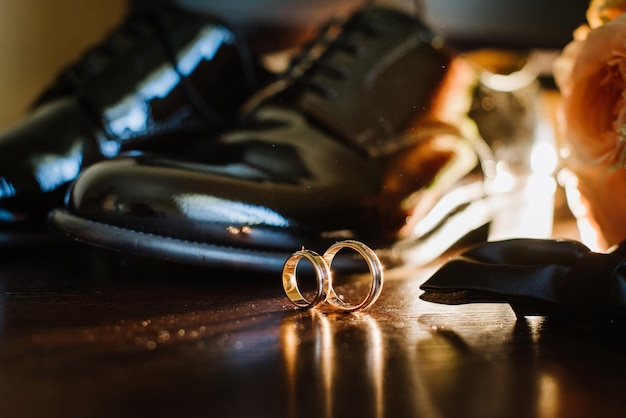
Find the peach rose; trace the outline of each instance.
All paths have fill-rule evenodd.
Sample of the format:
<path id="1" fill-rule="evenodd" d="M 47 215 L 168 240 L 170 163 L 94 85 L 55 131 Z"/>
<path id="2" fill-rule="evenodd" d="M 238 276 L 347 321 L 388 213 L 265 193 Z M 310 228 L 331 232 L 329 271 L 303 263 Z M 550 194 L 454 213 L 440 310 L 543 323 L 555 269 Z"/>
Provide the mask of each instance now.
<path id="1" fill-rule="evenodd" d="M 570 152 L 566 162 L 569 168 L 577 175 L 579 192 L 587 207 L 590 220 L 600 234 L 599 250 L 626 239 L 626 24 L 626 1 L 593 0 L 587 13 L 588 25 L 582 26 L 575 31 L 573 41 L 565 47 L 554 65 L 554 77 L 561 94 L 561 103 L 559 123 L 563 139 Z"/>
<path id="2" fill-rule="evenodd" d="M 586 18 L 591 28 L 596 28 L 616 18 L 626 11 L 626 0 L 592 0 L 586 14 Z"/>

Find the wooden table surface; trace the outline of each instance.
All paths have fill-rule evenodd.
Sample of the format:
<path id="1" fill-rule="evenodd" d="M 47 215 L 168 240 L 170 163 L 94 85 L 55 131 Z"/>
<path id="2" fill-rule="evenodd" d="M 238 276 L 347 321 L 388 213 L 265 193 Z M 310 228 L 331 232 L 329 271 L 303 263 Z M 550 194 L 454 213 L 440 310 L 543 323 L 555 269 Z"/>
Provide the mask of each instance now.
<path id="1" fill-rule="evenodd" d="M 388 272 L 383 295 L 371 309 L 354 315 L 296 311 L 284 294 L 279 277 L 251 273 L 239 274 L 148 262 L 110 263 L 117 258 L 76 246 L 56 254 L 26 254 L 7 256 L 0 265 L 0 417 L 519 417 L 600 417 L 625 416 L 626 359 L 623 342 L 618 335 L 556 324 L 545 318 L 516 318 L 508 304 L 445 306 L 419 300 L 419 287 L 437 265 Z M 354 295 L 368 285 L 358 279 L 341 287 L 343 294 Z M 571 232 L 571 222 L 556 224 L 558 234 Z"/>

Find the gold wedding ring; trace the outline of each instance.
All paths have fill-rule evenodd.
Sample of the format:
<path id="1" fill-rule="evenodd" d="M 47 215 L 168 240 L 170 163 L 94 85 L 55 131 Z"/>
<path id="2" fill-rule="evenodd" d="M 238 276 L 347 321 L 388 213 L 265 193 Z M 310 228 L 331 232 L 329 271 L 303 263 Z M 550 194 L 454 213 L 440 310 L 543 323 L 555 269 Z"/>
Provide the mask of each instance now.
<path id="1" fill-rule="evenodd" d="M 329 269 L 336 254 L 343 248 L 349 248 L 354 250 L 360 254 L 366 261 L 370 270 L 371 282 L 370 290 L 366 298 L 358 304 L 354 305 L 348 303 L 342 300 L 336 293 L 332 285 L 332 279 L 330 289 L 327 301 L 336 309 L 349 312 L 353 311 L 366 309 L 376 302 L 382 291 L 383 285 L 383 268 L 381 263 L 375 252 L 361 242 L 353 240 L 345 240 L 337 243 L 333 245 L 324 253 L 323 258 Z"/>
<path id="2" fill-rule="evenodd" d="M 310 309 L 326 301 L 336 310 L 350 312 L 366 309 L 375 303 L 382 291 L 383 285 L 383 267 L 375 252 L 361 242 L 353 240 L 348 240 L 334 243 L 322 256 L 310 250 L 300 250 L 291 255 L 284 265 L 282 278 L 285 291 L 289 299 L 299 308 Z M 332 275 L 330 267 L 337 253 L 344 248 L 348 248 L 354 250 L 364 258 L 369 268 L 371 279 L 371 284 L 369 292 L 365 299 L 357 304 L 350 304 L 339 297 L 333 288 Z M 298 263 L 303 257 L 313 265 L 317 281 L 316 294 L 311 302 L 305 298 L 299 288 L 296 273 Z"/>
<path id="3" fill-rule="evenodd" d="M 327 299 L 331 285 L 331 273 L 328 265 L 321 256 L 313 251 L 304 249 L 293 253 L 285 263 L 282 276 L 283 287 L 289 299 L 299 308 L 308 309 L 312 308 L 323 302 Z M 308 301 L 300 291 L 296 275 L 297 266 L 302 257 L 312 263 L 317 281 L 316 293 L 312 301 Z"/>

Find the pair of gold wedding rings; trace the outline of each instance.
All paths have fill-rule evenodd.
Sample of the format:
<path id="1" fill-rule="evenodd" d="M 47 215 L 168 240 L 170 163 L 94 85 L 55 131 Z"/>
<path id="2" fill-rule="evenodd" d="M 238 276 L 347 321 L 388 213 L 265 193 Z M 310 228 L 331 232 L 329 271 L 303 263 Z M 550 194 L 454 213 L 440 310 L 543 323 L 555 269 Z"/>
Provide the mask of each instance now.
<path id="1" fill-rule="evenodd" d="M 375 303 L 382 291 L 383 285 L 383 266 L 374 251 L 361 242 L 353 240 L 347 240 L 335 243 L 322 255 L 310 250 L 303 249 L 292 254 L 284 264 L 282 275 L 283 288 L 288 297 L 295 306 L 302 309 L 308 309 L 313 308 L 325 302 L 329 303 L 334 310 L 349 312 L 366 309 Z M 369 268 L 371 279 L 371 284 L 369 292 L 365 298 L 358 304 L 350 304 L 337 295 L 333 286 L 333 281 L 331 269 L 331 265 L 336 254 L 343 248 L 349 248 L 360 254 L 365 260 Z M 300 290 L 296 275 L 298 263 L 303 259 L 309 261 L 313 266 L 317 282 L 315 293 L 311 300 L 307 300 Z"/>

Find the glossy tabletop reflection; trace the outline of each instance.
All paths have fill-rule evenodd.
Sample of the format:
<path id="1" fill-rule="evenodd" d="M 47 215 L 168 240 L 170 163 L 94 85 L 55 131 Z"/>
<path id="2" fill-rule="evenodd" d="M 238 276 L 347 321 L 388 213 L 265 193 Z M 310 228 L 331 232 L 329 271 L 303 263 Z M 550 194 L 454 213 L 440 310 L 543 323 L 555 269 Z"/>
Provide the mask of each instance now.
<path id="1" fill-rule="evenodd" d="M 419 300 L 419 287 L 438 265 L 388 272 L 383 292 L 378 302 L 367 311 L 348 314 L 296 310 L 283 292 L 280 276 L 214 271 L 128 259 L 79 247 L 71 247 L 58 254 L 23 254 L 7 256 L 0 265 L 0 417 L 182 417 L 187 416 L 242 417 L 594 417 L 622 416 L 626 403 L 622 390 L 626 382 L 626 358 L 619 332 L 577 328 L 542 318 L 517 318 L 507 304 L 444 306 Z M 347 299 L 367 290 L 369 283 L 359 277 L 337 287 Z M 556 234 L 571 233 L 571 223 L 557 223 Z"/>

